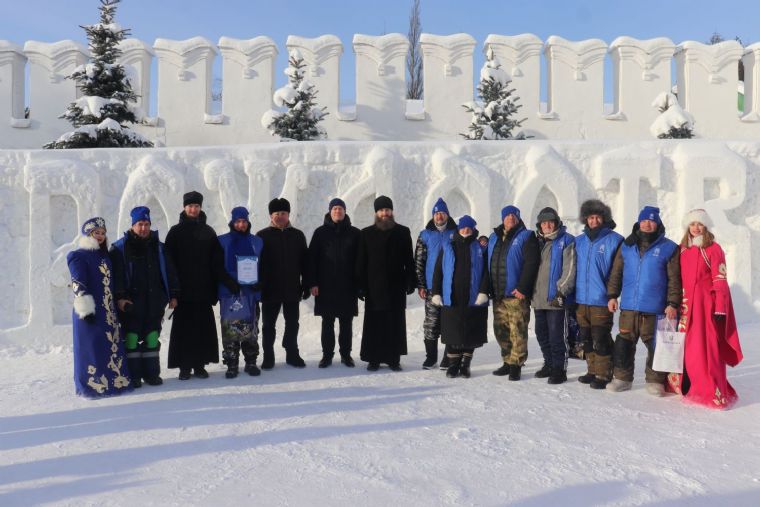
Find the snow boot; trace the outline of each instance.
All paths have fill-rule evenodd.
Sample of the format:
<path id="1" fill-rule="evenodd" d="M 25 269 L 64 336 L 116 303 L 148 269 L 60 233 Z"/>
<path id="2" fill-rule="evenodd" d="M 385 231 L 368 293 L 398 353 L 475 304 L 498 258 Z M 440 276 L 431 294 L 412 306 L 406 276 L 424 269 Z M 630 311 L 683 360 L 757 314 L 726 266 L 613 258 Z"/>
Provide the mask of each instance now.
<path id="1" fill-rule="evenodd" d="M 160 376 L 160 356 L 159 358 L 160 342 L 156 347 L 151 349 L 146 346 L 143 350 L 141 355 L 142 371 L 142 376 L 147 384 L 153 386 L 161 385 L 164 382 Z"/>
<path id="2" fill-rule="evenodd" d="M 130 374 L 130 383 L 133 388 L 140 388 L 142 385 L 142 363 L 141 352 L 137 349 L 126 351 L 127 364 Z"/>
<path id="3" fill-rule="evenodd" d="M 459 370 L 459 375 L 464 378 L 470 378 L 471 376 L 470 366 L 471 362 L 473 356 L 468 354 L 464 354 L 462 358 L 461 364 Z"/>
<path id="4" fill-rule="evenodd" d="M 449 378 L 456 378 L 460 373 L 460 366 L 462 359 L 461 354 L 456 356 L 449 356 L 449 366 L 446 372 L 446 376 Z"/>
<path id="5" fill-rule="evenodd" d="M 645 388 L 648 394 L 658 397 L 664 396 L 665 392 L 664 387 L 662 384 L 650 382 L 645 384 Z"/>
<path id="6" fill-rule="evenodd" d="M 437 340 L 424 340 L 425 347 L 426 353 L 426 358 L 422 365 L 423 369 L 427 370 L 435 368 L 435 367 L 438 362 L 438 347 Z"/>
<path id="7" fill-rule="evenodd" d="M 614 378 L 611 382 L 606 385 L 606 390 L 615 392 L 619 392 L 631 390 L 632 386 L 632 382 Z"/>
<path id="8" fill-rule="evenodd" d="M 239 373 L 239 369 L 238 365 L 228 365 L 227 370 L 225 373 L 225 377 L 228 379 L 232 379 L 237 377 Z"/>
<path id="9" fill-rule="evenodd" d="M 537 378 L 547 378 L 551 376 L 552 372 L 552 369 L 545 361 L 541 369 L 536 372 L 534 376 Z"/>
<path id="10" fill-rule="evenodd" d="M 251 376 L 259 376 L 261 373 L 261 371 L 256 365 L 255 357 L 252 362 L 246 362 L 244 369 L 245 373 L 246 373 Z"/>
<path id="11" fill-rule="evenodd" d="M 503 363 L 498 369 L 493 371 L 492 374 L 496 376 L 504 376 L 509 375 L 510 371 L 510 365 Z"/>
<path id="12" fill-rule="evenodd" d="M 509 375 L 508 379 L 511 381 L 519 381 L 521 377 L 521 366 L 517 365 L 509 365 Z"/>
<path id="13" fill-rule="evenodd" d="M 552 368 L 551 373 L 548 379 L 547 383 L 550 384 L 555 385 L 564 383 L 567 379 L 566 372 L 563 368 Z"/>
<path id="14" fill-rule="evenodd" d="M 591 373 L 587 373 L 578 377 L 578 381 L 584 384 L 591 384 L 596 378 L 597 377 L 593 374 Z"/>

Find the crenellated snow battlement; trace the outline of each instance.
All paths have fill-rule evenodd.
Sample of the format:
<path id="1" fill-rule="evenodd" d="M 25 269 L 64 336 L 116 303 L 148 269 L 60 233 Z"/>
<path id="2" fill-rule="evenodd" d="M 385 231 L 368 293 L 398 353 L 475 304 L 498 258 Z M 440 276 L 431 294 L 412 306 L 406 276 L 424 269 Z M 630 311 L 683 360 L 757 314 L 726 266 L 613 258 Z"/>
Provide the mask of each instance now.
<path id="1" fill-rule="evenodd" d="M 323 123 L 330 140 L 454 140 L 468 128 L 469 114 L 460 106 L 474 99 L 476 40 L 468 34 L 441 35 L 423 34 L 420 41 L 424 64 L 424 100 L 407 102 L 405 67 L 408 39 L 402 34 L 375 36 L 356 34 L 352 41 L 356 73 L 356 97 L 354 105 L 340 105 L 340 64 L 345 44 L 333 34 L 314 38 L 290 36 L 281 50 L 270 37 L 261 36 L 246 40 L 221 37 L 217 44 L 199 36 L 184 41 L 157 39 L 152 46 L 133 38 L 122 42 L 122 59 L 137 95 L 141 124 L 135 129 L 161 146 L 218 145 L 269 142 L 273 139 L 260 122 L 263 114 L 273 108 L 272 97 L 277 78 L 284 69 L 274 68 L 278 51 L 298 49 L 307 65 L 307 78 L 317 86 L 319 103 L 329 114 Z M 677 45 L 665 37 L 643 40 L 620 36 L 610 44 L 598 39 L 570 41 L 554 35 L 543 41 L 531 33 L 511 36 L 488 35 L 481 49 L 492 49 L 510 78 L 522 105 L 520 116 L 526 118 L 522 130 L 537 139 L 651 139 L 650 127 L 660 113 L 651 105 L 657 96 L 676 85 L 679 104 L 695 118 L 695 136 L 710 139 L 760 139 L 760 42 L 743 48 L 736 40 L 709 45 L 687 40 Z M 77 96 L 75 82 L 64 78 L 88 59 L 88 49 L 72 40 L 49 44 L 30 40 L 22 48 L 0 39 L 0 148 L 38 148 L 71 128 L 58 117 Z M 212 111 L 212 71 L 215 58 L 222 58 L 222 112 Z M 147 116 L 152 92 L 157 93 L 157 113 L 152 117 Z M 611 63 L 612 86 L 605 85 L 605 68 Z M 737 89 L 744 89 L 743 110 L 737 108 Z M 605 107 L 605 89 L 612 89 L 612 105 Z M 739 61 L 744 65 L 744 83 L 737 81 Z M 30 114 L 26 118 L 24 105 L 30 103 Z M 544 104 L 541 98 L 542 85 L 546 91 Z M 25 89 L 26 66 L 30 75 Z M 156 76 L 150 71 L 156 60 Z"/>

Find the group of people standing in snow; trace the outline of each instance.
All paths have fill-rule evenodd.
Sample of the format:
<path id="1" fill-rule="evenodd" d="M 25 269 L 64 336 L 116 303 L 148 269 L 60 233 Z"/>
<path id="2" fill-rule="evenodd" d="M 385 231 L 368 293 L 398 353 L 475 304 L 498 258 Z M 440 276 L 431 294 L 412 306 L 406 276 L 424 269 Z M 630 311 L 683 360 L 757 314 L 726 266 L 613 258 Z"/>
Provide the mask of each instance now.
<path id="1" fill-rule="evenodd" d="M 79 247 L 68 255 L 74 293 L 74 363 L 76 392 L 93 398 L 160 383 L 159 337 L 166 307 L 173 313 L 167 367 L 179 369 L 179 380 L 209 377 L 205 367 L 220 360 L 213 305 L 220 303 L 223 360 L 227 378 L 238 377 L 242 351 L 245 374 L 260 376 L 258 329 L 261 320 L 263 358 L 261 369 L 275 367 L 276 322 L 282 311 L 285 323 L 282 341 L 287 365 L 304 368 L 298 345 L 300 301 L 315 296 L 314 313 L 322 318 L 320 369 L 331 366 L 335 352 L 337 319 L 340 363 L 352 368 L 352 319 L 358 315 L 358 300 L 365 302 L 360 357 L 375 372 L 384 364 L 394 371 L 401 371 L 401 357 L 407 353 L 406 316 L 407 296 L 415 292 L 424 300 L 425 369 L 444 368 L 449 378 L 470 377 L 474 350 L 487 342 L 488 305 L 493 304 L 493 330 L 501 352 L 501 365 L 492 373 L 518 382 L 528 355 L 528 327 L 533 306 L 535 329 L 544 364 L 534 375 L 556 385 L 567 381 L 568 356 L 579 355 L 587 361 L 587 373 L 577 379 L 595 390 L 624 391 L 632 388 L 636 344 L 640 338 L 647 350 L 645 376 L 647 392 L 661 397 L 667 390 L 684 395 L 685 399 L 716 408 L 729 407 L 738 397 L 726 378 L 726 365 L 735 366 L 742 358 L 727 280 L 724 252 L 714 240 L 711 220 L 704 210 L 691 210 L 684 219 L 685 233 L 679 245 L 666 238 L 658 207 L 645 206 L 627 239 L 616 232 L 610 208 L 599 200 L 586 200 L 579 211 L 584 232 L 572 237 L 554 208 L 543 208 L 537 216 L 535 232 L 527 228 L 517 207 L 508 204 L 501 211 L 502 222 L 488 237 L 479 235 L 476 221 L 466 214 L 455 222 L 442 198 L 434 204 L 431 218 L 413 246 L 410 230 L 395 221 L 392 199 L 382 195 L 374 201 L 374 224 L 359 231 L 352 223 L 340 198 L 330 200 L 323 225 L 316 229 L 308 246 L 305 235 L 290 223 L 290 203 L 282 197 L 269 202 L 270 225 L 253 235 L 247 208 L 233 208 L 228 232 L 219 236 L 206 223 L 202 194 L 192 191 L 183 196 L 183 212 L 162 243 L 151 229 L 150 209 L 142 205 L 131 210 L 132 226 L 108 251 L 104 219 L 97 217 L 84 222 Z M 656 371 L 652 367 L 657 321 L 668 318 L 686 337 L 683 374 Z M 619 334 L 612 340 L 613 316 L 620 309 Z M 446 346 L 438 364 L 438 339 Z M 576 323 L 577 334 L 568 331 Z"/>

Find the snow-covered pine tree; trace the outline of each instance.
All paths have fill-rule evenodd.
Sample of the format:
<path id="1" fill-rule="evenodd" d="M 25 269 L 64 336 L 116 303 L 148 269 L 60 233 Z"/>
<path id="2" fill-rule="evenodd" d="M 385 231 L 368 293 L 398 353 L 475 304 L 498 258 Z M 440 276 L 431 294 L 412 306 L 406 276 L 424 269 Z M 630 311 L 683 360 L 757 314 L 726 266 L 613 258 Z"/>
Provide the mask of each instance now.
<path id="1" fill-rule="evenodd" d="M 520 99 L 512 93 L 516 90 L 509 87 L 511 80 L 507 74 L 502 68 L 490 45 L 486 53 L 487 60 L 480 72 L 480 80 L 477 90 L 483 105 L 473 102 L 462 104 L 468 113 L 473 113 L 468 133 L 459 135 L 467 139 L 476 140 L 524 139 L 527 137 L 521 132 L 513 135 L 513 130 L 520 127 L 525 119 L 519 120 L 512 118 L 522 106 L 516 102 Z"/>
<path id="2" fill-rule="evenodd" d="M 270 131 L 271 135 L 278 135 L 282 141 L 306 141 L 326 138 L 326 132 L 319 124 L 327 114 L 324 107 L 317 106 L 315 100 L 317 93 L 315 85 L 304 78 L 305 75 L 303 57 L 298 49 L 294 49 L 289 54 L 289 66 L 284 72 L 288 77 L 289 83 L 275 91 L 273 99 L 276 106 L 287 109 L 283 111 L 268 110 L 262 117 L 262 125 Z"/>
<path id="3" fill-rule="evenodd" d="M 692 115 L 682 109 L 675 95 L 669 92 L 662 92 L 656 98 L 652 104 L 652 106 L 657 108 L 661 114 L 655 120 L 650 128 L 650 132 L 659 139 L 684 139 L 693 138 L 694 119 Z"/>
<path id="4" fill-rule="evenodd" d="M 60 149 L 104 147 L 150 147 L 154 145 L 139 134 L 129 129 L 126 124 L 135 124 L 137 119 L 130 105 L 135 103 L 137 97 L 133 91 L 123 66 L 115 62 L 121 53 L 118 44 L 130 33 L 114 21 L 116 7 L 120 0 L 100 0 L 100 22 L 93 25 L 82 26 L 87 35 L 91 54 L 90 62 L 77 68 L 68 78 L 75 80 L 82 96 L 70 104 L 66 112 L 59 117 L 70 122 L 75 129 L 64 134 L 58 139 L 45 145 L 44 148 Z"/>

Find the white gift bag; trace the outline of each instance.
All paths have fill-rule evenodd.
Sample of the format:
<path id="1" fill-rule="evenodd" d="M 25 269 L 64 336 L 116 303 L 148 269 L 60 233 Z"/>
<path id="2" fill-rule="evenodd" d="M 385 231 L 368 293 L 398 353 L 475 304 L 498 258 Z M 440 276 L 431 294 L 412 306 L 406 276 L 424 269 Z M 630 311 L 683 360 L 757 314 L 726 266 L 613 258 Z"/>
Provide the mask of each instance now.
<path id="1" fill-rule="evenodd" d="M 677 321 L 662 317 L 657 320 L 657 327 L 655 341 L 655 349 L 652 369 L 656 371 L 670 373 L 683 373 L 684 350 L 685 344 L 685 333 L 676 331 L 676 327 Z"/>

